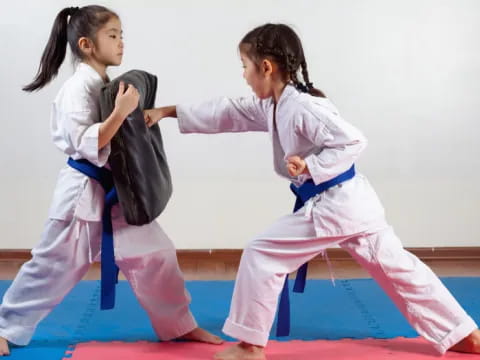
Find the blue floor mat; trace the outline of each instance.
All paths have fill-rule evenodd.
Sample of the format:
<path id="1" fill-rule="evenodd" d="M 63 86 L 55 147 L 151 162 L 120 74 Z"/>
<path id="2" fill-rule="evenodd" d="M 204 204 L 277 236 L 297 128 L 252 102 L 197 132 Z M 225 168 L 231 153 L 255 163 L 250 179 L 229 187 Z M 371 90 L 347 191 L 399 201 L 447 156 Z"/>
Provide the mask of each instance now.
<path id="1" fill-rule="evenodd" d="M 39 325 L 33 339 L 27 347 L 13 347 L 12 352 L 12 356 L 8 357 L 9 360 L 51 360 L 62 359 L 68 346 L 73 343 L 82 329 L 82 324 L 88 321 L 89 307 L 97 306 L 98 302 L 95 295 L 96 289 L 99 286 L 94 282 L 80 282 L 54 310 Z M 0 280 L 0 295 L 2 296 L 12 281 Z"/>
<path id="2" fill-rule="evenodd" d="M 374 281 L 369 279 L 357 279 L 355 280 L 337 280 L 335 288 L 329 280 L 309 280 L 304 294 L 291 293 L 291 309 L 292 315 L 291 336 L 282 338 L 270 337 L 277 340 L 300 339 L 304 340 L 354 338 L 391 338 L 399 336 L 412 337 L 418 336 L 389 299 Z M 10 360 L 39 359 L 62 359 L 68 346 L 72 344 L 94 340 L 103 341 L 131 341 L 144 340 L 157 341 L 145 311 L 140 306 L 127 282 L 121 280 L 117 286 L 117 300 L 115 309 L 107 311 L 99 311 L 99 281 L 81 281 L 64 300 L 40 325 L 30 345 L 23 348 L 14 348 Z M 216 334 L 225 337 L 220 331 L 228 314 L 230 300 L 233 289 L 233 281 L 189 281 L 186 285 L 192 296 L 191 309 L 200 325 Z M 442 280 L 469 314 L 480 323 L 480 278 L 443 278 Z M 0 295 L 4 292 L 11 282 L 7 281 L 0 281 Z"/>

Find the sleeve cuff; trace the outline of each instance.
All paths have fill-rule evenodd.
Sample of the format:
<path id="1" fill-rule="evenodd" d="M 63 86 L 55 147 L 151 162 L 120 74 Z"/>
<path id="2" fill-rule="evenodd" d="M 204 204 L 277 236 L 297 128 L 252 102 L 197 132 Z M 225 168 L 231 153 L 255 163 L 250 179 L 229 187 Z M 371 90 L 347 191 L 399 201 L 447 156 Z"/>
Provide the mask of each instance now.
<path id="1" fill-rule="evenodd" d="M 311 177 L 315 185 L 317 185 L 327 180 L 329 180 L 325 178 L 325 174 L 322 174 L 321 168 L 317 165 L 317 161 L 316 156 L 315 154 L 311 154 L 304 158 L 304 159 Z"/>
<path id="2" fill-rule="evenodd" d="M 110 152 L 110 143 L 101 149 L 98 148 L 99 130 L 101 123 L 95 123 L 88 128 L 83 135 L 81 145 L 78 151 L 82 156 L 93 164 L 97 166 L 102 167 L 107 163 Z"/>
<path id="3" fill-rule="evenodd" d="M 178 123 L 179 131 L 182 133 L 189 133 L 191 132 L 188 127 L 188 122 L 187 120 L 188 118 L 185 111 L 184 106 L 180 105 L 176 105 L 176 111 Z"/>

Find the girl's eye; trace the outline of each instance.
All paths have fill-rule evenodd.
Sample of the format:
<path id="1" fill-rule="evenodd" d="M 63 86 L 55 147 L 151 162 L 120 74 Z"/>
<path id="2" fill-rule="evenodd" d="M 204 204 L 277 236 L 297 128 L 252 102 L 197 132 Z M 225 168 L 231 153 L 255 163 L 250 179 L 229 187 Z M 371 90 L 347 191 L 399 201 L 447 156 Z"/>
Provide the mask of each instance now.
<path id="1" fill-rule="evenodd" d="M 116 39 L 116 35 L 110 35 L 111 38 Z"/>

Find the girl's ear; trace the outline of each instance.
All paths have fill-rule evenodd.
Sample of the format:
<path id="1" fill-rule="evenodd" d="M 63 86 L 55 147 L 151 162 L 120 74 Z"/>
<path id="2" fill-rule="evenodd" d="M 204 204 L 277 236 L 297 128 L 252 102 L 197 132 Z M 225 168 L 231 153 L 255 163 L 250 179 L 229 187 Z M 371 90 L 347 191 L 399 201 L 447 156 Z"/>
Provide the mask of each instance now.
<path id="1" fill-rule="evenodd" d="M 78 41 L 78 46 L 80 50 L 84 55 L 89 56 L 92 54 L 93 50 L 93 46 L 94 46 L 91 40 L 86 37 L 80 37 Z"/>
<path id="2" fill-rule="evenodd" d="M 261 67 L 262 73 L 266 76 L 268 76 L 272 74 L 274 70 L 275 66 L 275 64 L 271 61 L 268 59 L 263 59 L 262 62 Z"/>

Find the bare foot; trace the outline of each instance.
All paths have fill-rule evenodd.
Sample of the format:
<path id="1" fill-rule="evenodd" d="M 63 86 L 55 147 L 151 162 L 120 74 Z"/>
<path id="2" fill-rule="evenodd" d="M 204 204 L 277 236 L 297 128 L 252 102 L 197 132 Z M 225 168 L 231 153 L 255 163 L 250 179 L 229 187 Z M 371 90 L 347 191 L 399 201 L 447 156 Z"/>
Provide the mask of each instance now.
<path id="1" fill-rule="evenodd" d="M 194 341 L 198 342 L 202 342 L 212 344 L 219 345 L 223 343 L 223 341 L 220 337 L 216 336 L 205 330 L 201 328 L 198 327 L 196 328 L 190 332 L 176 339 L 179 340 Z"/>
<path id="2" fill-rule="evenodd" d="M 0 338 L 0 356 L 3 356 L 10 355 L 10 352 L 7 340 L 1 337 Z"/>
<path id="3" fill-rule="evenodd" d="M 242 342 L 238 344 L 230 347 L 222 351 L 215 354 L 214 359 L 217 360 L 266 360 L 263 347 L 262 347 Z"/>
<path id="4" fill-rule="evenodd" d="M 449 349 L 449 351 L 461 352 L 466 353 L 471 353 L 480 354 L 480 330 L 478 329 L 477 329 L 458 343 Z"/>

